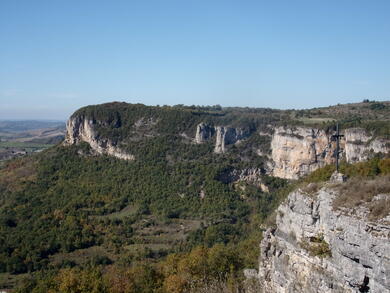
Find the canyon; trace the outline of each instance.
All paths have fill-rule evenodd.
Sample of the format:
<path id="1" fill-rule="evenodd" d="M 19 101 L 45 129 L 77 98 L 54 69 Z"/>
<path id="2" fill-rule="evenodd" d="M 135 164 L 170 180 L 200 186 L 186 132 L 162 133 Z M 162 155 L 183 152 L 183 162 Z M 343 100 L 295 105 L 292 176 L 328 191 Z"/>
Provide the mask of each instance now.
<path id="1" fill-rule="evenodd" d="M 342 174 L 334 174 L 333 180 L 312 193 L 299 188 L 292 192 L 276 211 L 276 224 L 264 231 L 260 249 L 260 257 L 258 270 L 248 270 L 244 272 L 248 279 L 254 279 L 259 283 L 261 288 L 252 292 L 292 293 L 297 292 L 313 293 L 338 292 L 390 292 L 390 260 L 388 256 L 390 249 L 390 215 L 373 220 L 368 214 L 373 205 L 388 204 L 390 200 L 390 194 L 377 194 L 357 208 L 345 207 L 334 208 L 333 201 L 342 194 L 337 185 L 347 184 Z M 213 156 L 227 156 L 234 146 L 241 147 L 241 152 L 245 152 L 245 142 L 255 135 L 268 139 L 269 144 L 251 145 L 257 155 L 265 160 L 264 168 L 254 167 L 228 170 L 220 175 L 217 179 L 224 183 L 232 183 L 241 190 L 246 190 L 238 184 L 243 182 L 257 187 L 266 193 L 270 191 L 262 179 L 265 174 L 285 179 L 298 179 L 324 166 L 335 163 L 336 152 L 335 129 L 304 126 L 271 124 L 261 130 L 248 125 L 236 126 L 231 124 L 209 123 L 202 121 L 194 127 L 195 133 L 188 129 L 185 135 L 173 134 L 184 138 L 183 143 L 212 146 Z M 72 116 L 67 125 L 66 146 L 86 141 L 95 153 L 108 155 L 127 160 L 137 160 L 137 157 L 123 150 L 119 145 L 126 146 L 126 141 L 116 141 L 98 134 L 95 128 L 106 123 L 97 121 L 94 117 Z M 343 137 L 340 142 L 340 157 L 348 163 L 365 162 L 376 154 L 388 154 L 390 150 L 389 139 L 366 129 L 357 127 L 348 127 L 341 130 Z M 159 132 L 153 131 L 148 137 L 159 136 Z M 207 195 L 202 191 L 202 199 Z M 136 124 L 133 129 L 139 129 Z"/>
<path id="2" fill-rule="evenodd" d="M 367 103 L 308 110 L 286 110 L 184 106 L 151 106 L 115 102 L 84 107 L 76 111 L 68 120 L 65 140 L 45 151 L 8 162 L 0 170 L 0 188 L 4 193 L 5 207 L 0 211 L 4 226 L 0 268 L 7 274 L 15 274 L 15 281 L 3 283 L 4 288 L 16 288 L 19 274 L 55 267 L 60 274 L 67 270 L 66 264 L 76 265 L 70 270 L 80 272 L 98 256 L 102 277 L 106 278 L 109 267 L 120 267 L 125 263 L 133 265 L 134 259 L 152 263 L 149 268 L 153 282 L 168 292 L 187 292 L 192 285 L 207 290 L 214 286 L 220 291 L 232 282 L 247 293 L 326 292 L 389 292 L 389 210 L 390 180 L 388 103 L 375 110 Z M 336 150 L 335 125 L 338 120 L 343 137 L 340 143 L 343 174 L 332 174 Z M 202 267 L 198 274 L 188 270 L 193 262 Z M 247 281 L 253 283 L 253 287 L 244 288 Z M 164 275 L 157 273 L 165 265 Z M 181 262 L 180 271 L 173 266 Z M 222 276 L 219 264 L 224 264 Z M 138 249 L 144 250 L 139 257 Z"/>

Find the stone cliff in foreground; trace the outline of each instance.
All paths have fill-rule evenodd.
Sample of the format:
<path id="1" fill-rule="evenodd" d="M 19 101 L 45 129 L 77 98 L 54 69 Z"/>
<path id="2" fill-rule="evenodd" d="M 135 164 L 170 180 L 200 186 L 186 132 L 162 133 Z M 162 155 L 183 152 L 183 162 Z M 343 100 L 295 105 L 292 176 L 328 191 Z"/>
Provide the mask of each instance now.
<path id="1" fill-rule="evenodd" d="M 389 209 L 384 209 L 385 213 L 375 218 L 370 214 L 375 208 L 380 209 L 390 205 L 390 193 L 378 194 L 372 197 L 366 202 L 362 202 L 356 207 L 348 207 L 348 197 L 345 204 L 336 201 L 338 206 L 334 208 L 334 203 L 342 194 L 335 188 L 331 186 L 327 186 L 310 195 L 301 190 L 291 193 L 288 198 L 277 210 L 276 228 L 267 230 L 261 243 L 261 255 L 258 278 L 265 292 L 273 293 L 292 292 L 308 293 L 343 292 L 390 292 L 390 218 Z M 380 183 L 390 192 L 389 183 L 390 177 L 380 179 Z"/>

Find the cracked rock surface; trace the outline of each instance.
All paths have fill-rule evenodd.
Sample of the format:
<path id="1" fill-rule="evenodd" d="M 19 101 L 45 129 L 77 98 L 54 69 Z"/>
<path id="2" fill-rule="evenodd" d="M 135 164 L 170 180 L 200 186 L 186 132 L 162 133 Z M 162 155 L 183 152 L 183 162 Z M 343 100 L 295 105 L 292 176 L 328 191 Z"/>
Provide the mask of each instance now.
<path id="1" fill-rule="evenodd" d="M 318 293 L 327 292 L 390 292 L 390 221 L 382 221 L 370 222 L 363 216 L 350 215 L 347 210 L 334 210 L 331 203 L 338 194 L 334 190 L 324 187 L 317 194 L 309 196 L 300 190 L 291 193 L 285 202 L 277 210 L 276 228 L 267 230 L 261 243 L 261 255 L 258 276 L 265 292 L 314 292 Z M 315 250 L 311 251 L 308 247 L 320 246 L 326 247 L 329 251 L 324 255 Z"/>

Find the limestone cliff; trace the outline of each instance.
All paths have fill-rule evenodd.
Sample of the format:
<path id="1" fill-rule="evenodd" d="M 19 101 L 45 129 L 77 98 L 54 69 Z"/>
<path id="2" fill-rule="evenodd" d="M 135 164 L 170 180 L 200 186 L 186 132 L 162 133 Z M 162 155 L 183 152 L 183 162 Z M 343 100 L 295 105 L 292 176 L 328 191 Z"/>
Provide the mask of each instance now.
<path id="1" fill-rule="evenodd" d="M 296 179 L 315 170 L 316 169 L 327 164 L 333 163 L 335 146 L 331 143 L 331 135 L 322 130 L 310 128 L 299 127 L 295 128 L 289 127 L 276 127 L 271 143 L 273 169 L 272 174 L 278 177 L 292 179 Z"/>
<path id="2" fill-rule="evenodd" d="M 346 208 L 339 210 L 334 210 L 332 203 L 334 199 L 341 195 L 331 187 L 324 187 L 315 194 L 310 196 L 301 190 L 291 193 L 286 201 L 277 209 L 276 229 L 267 230 L 261 243 L 261 256 L 258 277 L 265 293 L 294 292 L 306 293 L 345 292 L 370 292 L 375 293 L 390 292 L 390 216 L 374 221 L 369 221 L 366 216 L 367 209 L 363 207 L 353 211 Z M 390 194 L 382 194 L 381 198 L 390 201 Z"/>
<path id="3" fill-rule="evenodd" d="M 250 131 L 240 128 L 236 128 L 221 126 L 217 126 L 216 129 L 216 140 L 214 152 L 217 153 L 224 153 L 226 150 L 226 145 L 232 144 L 236 143 L 250 135 Z"/>
<path id="4" fill-rule="evenodd" d="M 361 161 L 367 160 L 371 153 L 388 153 L 390 150 L 390 143 L 387 139 L 379 138 L 373 139 L 373 137 L 363 129 L 357 128 L 351 128 L 345 130 L 345 150 L 346 160 L 351 163 Z"/>
<path id="5" fill-rule="evenodd" d="M 67 129 L 64 144 L 69 145 L 76 144 L 80 142 L 87 142 L 90 146 L 92 150 L 99 154 L 105 154 L 113 156 L 121 159 L 128 160 L 133 160 L 134 156 L 125 152 L 118 147 L 114 142 L 106 138 L 99 137 L 94 129 L 94 121 L 90 119 L 87 119 L 83 116 L 76 116 L 70 118 L 67 122 Z"/>
<path id="6" fill-rule="evenodd" d="M 255 115 L 251 115 L 242 120 L 241 113 L 230 116 L 202 113 L 193 114 L 192 112 L 136 105 L 130 105 L 123 103 L 112 103 L 103 105 L 89 106 L 77 111 L 68 121 L 65 144 L 73 144 L 83 141 L 87 142 L 96 153 L 111 155 L 121 159 L 130 160 L 134 159 L 133 155 L 124 151 L 124 145 L 142 141 L 160 136 L 181 137 L 181 142 L 198 144 L 209 143 L 214 143 L 214 153 L 219 154 L 227 153 L 234 144 L 239 150 L 237 158 L 255 162 L 260 155 L 261 167 L 265 169 L 269 175 L 290 179 L 296 179 L 313 171 L 325 165 L 334 163 L 335 157 L 335 142 L 331 139 L 335 131 L 306 127 L 296 127 L 290 126 L 276 127 L 274 122 L 264 121 Z M 363 161 L 371 157 L 373 153 L 388 153 L 390 149 L 389 139 L 379 138 L 362 129 L 357 128 L 343 129 L 344 138 L 341 142 L 342 156 L 349 162 Z M 257 162 L 251 167 L 259 167 Z"/>
<path id="7" fill-rule="evenodd" d="M 243 139 L 249 137 L 251 133 L 249 130 L 241 128 L 237 128 L 226 126 L 218 126 L 214 127 L 206 124 L 202 122 L 202 123 L 198 124 L 196 130 L 194 142 L 199 144 L 204 143 L 208 141 L 215 135 L 215 142 L 214 153 L 223 153 L 227 151 L 226 146 L 232 144 L 239 143 Z"/>
<path id="8" fill-rule="evenodd" d="M 270 173 L 275 176 L 290 179 L 296 179 L 313 171 L 325 165 L 334 163 L 336 144 L 332 139 L 333 131 L 327 131 L 313 128 L 301 127 L 276 127 L 272 136 L 271 147 Z M 341 156 L 351 163 L 368 159 L 371 153 L 386 153 L 390 152 L 389 141 L 382 138 L 374 138 L 372 134 L 367 133 L 365 130 L 357 128 L 345 129 L 345 138 L 341 140 L 340 144 L 342 153 Z"/>
<path id="9" fill-rule="evenodd" d="M 214 128 L 202 122 L 203 123 L 198 124 L 196 129 L 195 140 L 196 143 L 199 144 L 207 142 L 214 134 Z"/>

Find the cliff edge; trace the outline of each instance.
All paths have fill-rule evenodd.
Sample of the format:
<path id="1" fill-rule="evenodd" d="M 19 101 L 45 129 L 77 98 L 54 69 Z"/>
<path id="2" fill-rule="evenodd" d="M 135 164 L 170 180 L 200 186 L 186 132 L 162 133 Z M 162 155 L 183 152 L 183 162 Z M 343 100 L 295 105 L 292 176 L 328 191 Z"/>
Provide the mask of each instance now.
<path id="1" fill-rule="evenodd" d="M 118 147 L 114 141 L 107 138 L 101 137 L 98 135 L 94 127 L 96 122 L 83 116 L 73 116 L 67 121 L 66 128 L 66 134 L 64 144 L 67 145 L 71 145 L 76 144 L 82 142 L 87 142 L 90 146 L 92 150 L 99 154 L 104 154 L 116 157 L 120 159 L 129 160 L 134 160 L 134 156 L 125 152 Z"/>
<path id="2" fill-rule="evenodd" d="M 318 191 L 310 192 L 300 189 L 290 194 L 287 199 L 277 210 L 276 227 L 267 230 L 261 243 L 261 253 L 258 277 L 264 292 L 299 292 L 303 293 L 342 292 L 390 292 L 390 176 L 383 176 L 375 179 L 371 179 L 364 182 L 354 181 L 336 184 L 328 183 Z M 356 189 L 356 184 L 361 191 L 360 195 Z"/>
<path id="3" fill-rule="evenodd" d="M 270 169 L 273 176 L 290 179 L 297 179 L 312 172 L 317 169 L 329 164 L 334 164 L 335 160 L 336 144 L 332 137 L 335 131 L 326 131 L 322 129 L 305 127 L 276 127 L 271 142 L 271 154 Z M 349 163 L 353 163 L 367 160 L 375 153 L 380 153 L 387 154 L 390 150 L 390 143 L 387 139 L 378 137 L 362 128 L 348 128 L 343 131 L 344 137 L 341 141 L 341 156 Z"/>
<path id="4" fill-rule="evenodd" d="M 200 112 L 185 108 L 165 107 L 155 107 L 122 103 L 105 104 L 85 107 L 75 112 L 68 121 L 65 145 L 76 144 L 83 141 L 88 143 L 95 153 L 111 155 L 121 159 L 134 160 L 137 154 L 131 146 L 132 142 L 140 142 L 159 137 L 179 138 L 180 143 L 196 145 L 206 144 L 213 145 L 213 154 L 219 156 L 232 152 L 239 159 L 245 161 L 256 161 L 260 158 L 265 165 L 260 166 L 268 175 L 288 179 L 297 179 L 317 169 L 335 162 L 336 143 L 333 138 L 335 131 L 334 126 L 312 127 L 306 125 L 294 126 L 294 120 L 285 120 L 286 126 L 278 126 L 285 117 L 278 117 L 276 111 L 259 111 L 255 113 L 235 110 L 217 113 L 206 111 Z M 388 132 L 384 131 L 385 135 L 378 135 L 378 130 L 386 130 L 388 123 L 384 123 L 371 129 L 367 128 L 346 127 L 341 130 L 344 137 L 341 141 L 341 156 L 349 163 L 364 161 L 371 158 L 375 153 L 387 154 L 390 150 L 390 144 Z"/>

